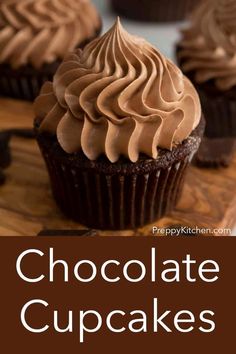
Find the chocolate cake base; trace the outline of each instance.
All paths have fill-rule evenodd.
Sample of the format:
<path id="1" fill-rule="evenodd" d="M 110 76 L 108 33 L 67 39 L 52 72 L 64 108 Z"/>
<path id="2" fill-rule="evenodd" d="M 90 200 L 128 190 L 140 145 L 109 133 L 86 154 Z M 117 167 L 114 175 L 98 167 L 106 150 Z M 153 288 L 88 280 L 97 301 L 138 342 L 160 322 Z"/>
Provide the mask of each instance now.
<path id="1" fill-rule="evenodd" d="M 6 97 L 10 97 L 16 99 L 32 101 L 38 96 L 41 88 L 45 81 L 53 81 L 53 77 L 58 68 L 61 63 L 61 60 L 56 60 L 55 62 L 48 64 L 44 64 L 41 68 L 37 69 L 30 65 L 23 66 L 17 69 L 13 69 L 9 64 L 4 63 L 0 65 L 0 96 Z M 101 26 L 96 33 L 96 35 L 80 44 L 77 48 L 82 48 L 92 40 L 98 36 L 101 31 Z"/>
<path id="2" fill-rule="evenodd" d="M 203 121 L 190 137 L 172 151 L 159 149 L 159 157 L 155 160 L 143 155 L 135 164 L 122 157 L 117 163 L 110 163 L 106 157 L 102 156 L 95 161 L 91 161 L 81 152 L 74 154 L 68 154 L 64 152 L 57 141 L 56 137 L 43 133 L 39 133 L 36 120 L 36 134 L 38 142 L 49 172 L 53 194 L 58 205 L 65 215 L 74 220 L 91 228 L 113 230 L 134 229 L 156 221 L 173 210 L 181 193 L 186 169 L 200 144 L 204 126 Z"/>
<path id="3" fill-rule="evenodd" d="M 31 66 L 25 66 L 18 69 L 12 69 L 10 65 L 6 64 L 0 64 L 0 95 L 2 96 L 25 100 L 32 101 L 37 97 L 44 82 L 49 80 L 52 81 L 53 76 L 57 69 L 60 64 L 59 60 L 51 64 L 44 64 L 41 68 L 37 70 Z"/>
<path id="4" fill-rule="evenodd" d="M 215 85 L 214 80 L 210 80 L 202 84 L 198 84 L 195 80 L 195 72 L 184 72 L 185 75 L 191 80 L 199 94 L 201 102 L 203 112 L 206 122 L 206 126 L 205 135 L 210 138 L 232 137 L 236 137 L 236 86 L 226 91 L 220 91 Z M 181 47 L 177 46 L 177 60 L 180 68 L 183 68 L 184 60 L 180 56 Z"/>
<path id="5" fill-rule="evenodd" d="M 168 0 L 170 1 L 162 0 L 111 0 L 111 4 L 114 11 L 120 15 L 132 19 L 140 21 L 159 22 L 163 22 L 180 21 L 186 18 L 187 15 L 193 10 L 195 6 L 199 4 L 199 0 Z"/>

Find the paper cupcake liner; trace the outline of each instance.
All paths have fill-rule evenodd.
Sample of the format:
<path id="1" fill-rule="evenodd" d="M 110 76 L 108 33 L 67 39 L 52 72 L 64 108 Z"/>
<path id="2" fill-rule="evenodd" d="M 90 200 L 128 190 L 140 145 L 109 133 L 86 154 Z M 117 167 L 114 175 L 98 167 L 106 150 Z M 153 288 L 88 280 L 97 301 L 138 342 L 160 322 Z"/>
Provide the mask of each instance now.
<path id="1" fill-rule="evenodd" d="M 199 4 L 199 0 L 168 0 L 170 1 L 162 0 L 124 0 L 111 0 L 112 6 L 115 11 L 122 16 L 128 17 L 134 19 L 144 21 L 153 21 L 164 22 L 179 21 L 185 19 L 188 14 L 193 10 L 195 6 Z"/>
<path id="2" fill-rule="evenodd" d="M 0 96 L 4 96 L 13 98 L 18 99 L 32 101 L 36 98 L 39 93 L 42 86 L 45 81 L 51 81 L 55 72 L 59 65 L 59 62 L 54 62 L 56 63 L 46 65 L 41 69 L 37 71 L 37 70 L 31 67 L 22 67 L 24 68 L 13 70 L 9 65 L 3 64 L 0 65 Z"/>
<path id="3" fill-rule="evenodd" d="M 186 169 L 195 151 L 190 155 L 184 157 L 183 161 L 178 161 L 174 163 L 166 169 L 157 169 L 151 172 L 125 175 L 119 173 L 115 174 L 99 173 L 95 170 L 88 170 L 76 167 L 71 167 L 70 161 L 62 163 L 60 158 L 56 154 L 50 153 L 39 143 L 49 172 L 53 194 L 59 207 L 65 215 L 74 220 L 91 228 L 113 230 L 134 229 L 156 221 L 173 210 L 181 194 Z"/>
<path id="4" fill-rule="evenodd" d="M 199 93 L 201 101 L 203 111 L 206 121 L 206 126 L 205 135 L 210 138 L 229 137 L 236 137 L 236 93 L 235 95 L 235 99 L 231 99 L 227 97 L 227 95 L 222 94 L 222 97 L 214 97 L 213 95 L 209 95 L 202 89 L 198 85 L 197 89 Z"/>

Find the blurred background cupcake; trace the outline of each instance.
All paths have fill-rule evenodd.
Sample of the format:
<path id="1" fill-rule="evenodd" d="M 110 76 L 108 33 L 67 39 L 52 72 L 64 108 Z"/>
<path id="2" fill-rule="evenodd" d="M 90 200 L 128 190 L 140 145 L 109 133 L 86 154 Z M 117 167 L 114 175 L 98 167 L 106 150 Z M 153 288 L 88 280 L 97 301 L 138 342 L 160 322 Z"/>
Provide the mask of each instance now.
<path id="1" fill-rule="evenodd" d="M 60 63 L 67 52 L 83 46 L 98 35 L 101 29 L 101 20 L 95 8 L 89 0 L 2 0 L 0 3 L 0 96 L 8 96 L 14 98 L 33 100 L 38 94 L 43 82 L 51 80 Z"/>
<path id="2" fill-rule="evenodd" d="M 186 169 L 199 146 L 203 132 L 200 102 L 196 91 L 191 83 L 171 61 L 167 59 L 149 43 L 138 37 L 132 36 L 124 30 L 118 20 L 112 28 L 100 38 L 93 41 L 82 50 L 78 50 L 67 56 L 59 68 L 52 83 L 48 82 L 43 87 L 40 95 L 35 102 L 36 119 L 35 126 L 38 142 L 49 171 L 53 193 L 58 205 L 67 216 L 90 227 L 101 229 L 133 229 L 155 221 L 173 210 L 181 193 Z"/>
<path id="3" fill-rule="evenodd" d="M 201 0 L 110 0 L 113 10 L 120 15 L 132 19 L 140 21 L 163 22 L 181 21 L 186 18 L 186 17 Z"/>
<path id="4" fill-rule="evenodd" d="M 191 79 L 200 95 L 203 110 L 206 121 L 206 135 L 211 138 L 226 137 L 236 137 L 236 0 L 205 0 L 197 10 L 192 14 L 190 27 L 183 31 L 182 38 L 178 45 L 177 52 L 177 56 L 179 64 L 184 73 Z"/>

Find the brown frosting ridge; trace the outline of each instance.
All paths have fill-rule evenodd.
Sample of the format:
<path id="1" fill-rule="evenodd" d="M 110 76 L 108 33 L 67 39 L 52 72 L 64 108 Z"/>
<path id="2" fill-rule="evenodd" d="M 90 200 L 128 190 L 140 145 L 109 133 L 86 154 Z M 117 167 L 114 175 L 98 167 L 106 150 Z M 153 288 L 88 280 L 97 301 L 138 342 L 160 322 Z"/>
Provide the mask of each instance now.
<path id="1" fill-rule="evenodd" d="M 30 64 L 36 68 L 40 67 L 45 63 L 50 63 L 58 59 L 63 59 L 66 53 L 73 50 L 86 40 L 94 37 L 100 26 L 100 18 L 95 8 L 89 0 L 4 0 L 0 2 L 0 63 L 10 63 L 12 67 L 17 68 L 26 64 Z"/>
<path id="2" fill-rule="evenodd" d="M 122 27 L 118 19 L 114 26 L 102 37 L 88 44 L 83 51 L 79 50 L 67 56 L 59 68 L 52 83 L 47 82 L 35 102 L 36 117 L 41 121 L 40 130 L 56 134 L 61 147 L 68 153 L 75 153 L 81 149 L 90 160 L 96 160 L 101 154 L 105 154 L 111 162 L 116 162 L 122 154 L 133 162 L 137 161 L 141 152 L 152 158 L 158 158 L 158 147 L 171 150 L 175 146 L 187 138 L 199 123 L 201 114 L 200 102 L 197 93 L 190 82 L 172 62 L 166 59 L 153 47 L 143 39 L 129 35 Z"/>
<path id="3" fill-rule="evenodd" d="M 236 85 L 236 0 L 209 0 L 202 2 L 201 6 L 192 14 L 191 21 L 191 26 L 187 29 L 183 31 L 183 37 L 180 43 L 181 48 L 179 54 L 180 58 L 184 60 L 182 68 L 185 73 L 192 71 L 195 72 L 195 81 L 200 84 L 213 79 L 217 88 L 223 91 L 230 89 Z"/>

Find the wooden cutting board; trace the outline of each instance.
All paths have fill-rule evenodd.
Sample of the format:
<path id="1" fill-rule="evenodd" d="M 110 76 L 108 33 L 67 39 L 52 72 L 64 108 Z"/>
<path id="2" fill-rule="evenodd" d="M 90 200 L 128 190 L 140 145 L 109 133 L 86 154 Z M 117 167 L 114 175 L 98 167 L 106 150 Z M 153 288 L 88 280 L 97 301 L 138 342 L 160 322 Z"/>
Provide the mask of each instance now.
<path id="1" fill-rule="evenodd" d="M 13 138 L 11 144 L 13 163 L 6 171 L 7 181 L 5 185 L 0 187 L 0 236 L 34 236 L 44 229 L 78 229 L 85 228 L 65 218 L 58 209 L 52 197 L 46 169 L 35 141 L 19 138 Z M 169 216 L 155 223 L 158 228 L 177 228 L 184 226 L 211 229 L 233 228 L 236 224 L 236 154 L 231 168 L 218 170 L 206 169 L 200 169 L 193 166 L 189 169 L 182 197 L 175 211 Z M 33 117 L 32 104 L 12 100 L 0 99 L 0 130 L 19 127 L 23 128 L 32 127 Z M 136 235 L 152 235 L 152 224 L 142 229 L 133 231 L 111 232 L 98 232 L 99 235 L 121 235 L 129 236 Z M 219 235 L 221 230 L 215 234 Z M 211 234 L 206 231 L 206 235 Z"/>

